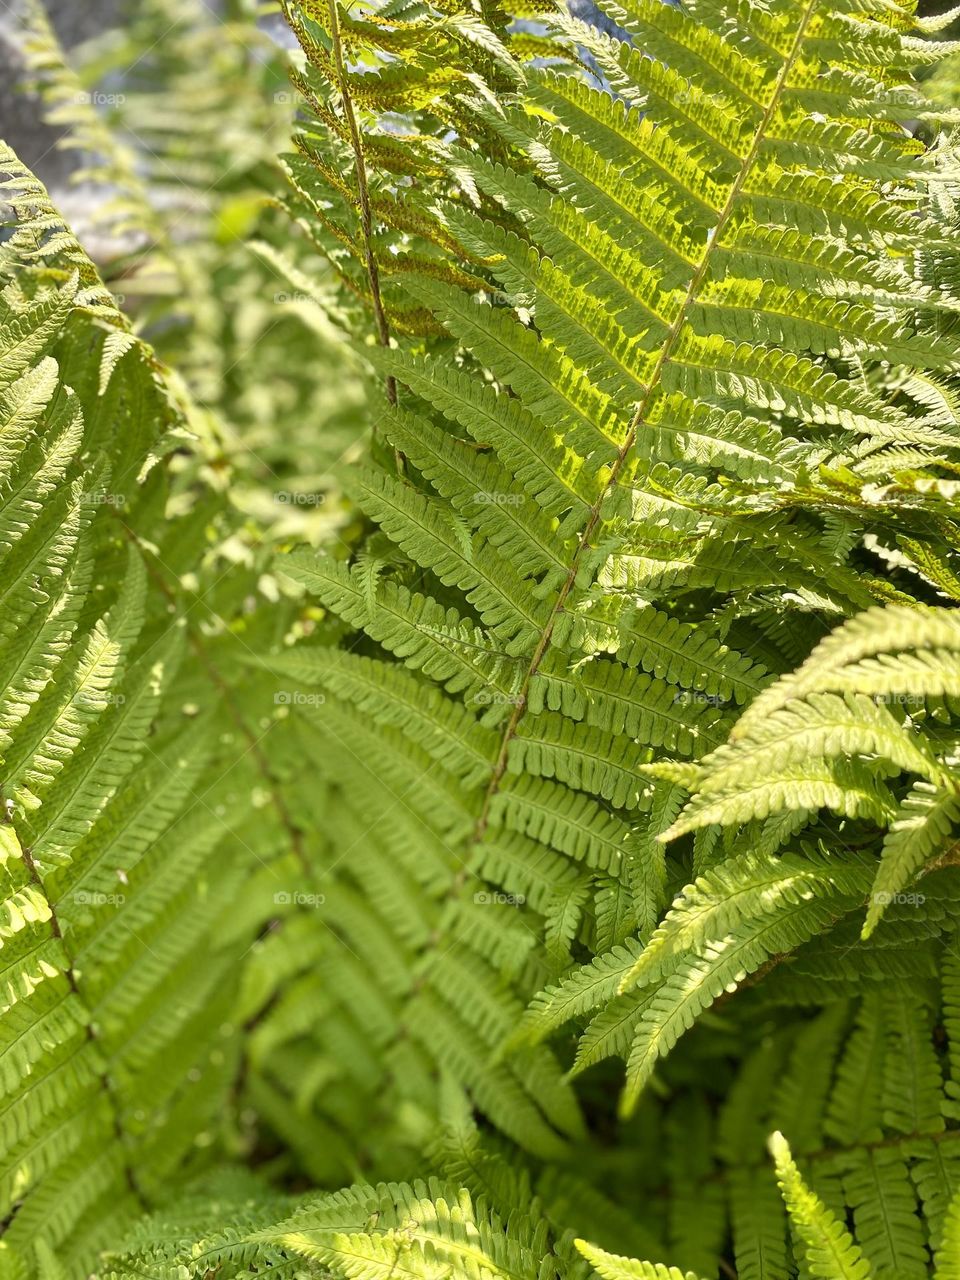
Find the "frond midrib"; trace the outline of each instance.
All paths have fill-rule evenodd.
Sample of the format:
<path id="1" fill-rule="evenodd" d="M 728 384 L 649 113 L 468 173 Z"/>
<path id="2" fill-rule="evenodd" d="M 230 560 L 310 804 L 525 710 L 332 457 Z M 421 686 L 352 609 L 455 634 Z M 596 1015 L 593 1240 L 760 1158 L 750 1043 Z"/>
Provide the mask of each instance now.
<path id="1" fill-rule="evenodd" d="M 616 485 L 658 388 L 662 373 L 684 329 L 690 311 L 704 282 L 723 231 L 734 213 L 741 193 L 760 152 L 765 134 L 774 118 L 791 71 L 801 52 L 806 29 L 817 10 L 819 0 L 807 0 L 789 50 L 773 87 L 770 99 L 756 130 L 752 146 L 745 157 L 704 251 L 700 264 L 692 277 L 679 313 L 664 340 L 644 395 L 634 414 L 625 440 L 611 468 L 607 484 L 592 506 L 566 578 L 559 591 L 521 684 L 517 703 L 506 725 L 488 787 L 469 843 L 465 862 L 469 864 L 471 852 L 482 840 L 488 826 L 491 802 L 499 790 L 507 764 L 508 750 L 526 710 L 530 685 L 549 649 L 555 624 L 575 583 L 581 562 L 599 523 L 606 498 Z M 462 872 L 454 881 L 450 896 L 458 894 L 466 877 Z"/>

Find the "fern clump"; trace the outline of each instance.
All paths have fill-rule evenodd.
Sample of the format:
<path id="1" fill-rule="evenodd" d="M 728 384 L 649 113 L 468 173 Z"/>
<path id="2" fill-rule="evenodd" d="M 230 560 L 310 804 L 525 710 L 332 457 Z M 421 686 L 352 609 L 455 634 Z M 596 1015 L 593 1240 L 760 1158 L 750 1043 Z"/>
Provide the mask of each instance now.
<path id="1" fill-rule="evenodd" d="M 195 558 L 198 531 L 241 540 L 237 515 L 173 461 L 188 432 L 189 402 L 177 402 L 150 347 L 134 334 L 39 184 L 4 150 L 5 194 L 20 223 L 2 246 L 4 644 L 2 710 L 3 800 L 5 1132 L 2 1183 L 5 1242 L 33 1266 L 35 1241 L 70 1267 L 116 1237 L 121 1225 L 150 1206 L 174 1171 L 210 1143 L 237 1073 L 240 1030 L 232 1021 L 238 994 L 237 945 L 255 926 L 242 920 L 232 942 L 224 923 L 238 910 L 238 891 L 253 869 L 273 859 L 279 825 L 294 834 L 274 770 L 259 746 L 269 693 L 244 673 L 244 693 L 229 670 L 240 666 L 237 618 L 256 596 L 264 555 L 226 577 L 222 558 Z M 247 641 L 266 620 L 244 622 Z"/>
<path id="2" fill-rule="evenodd" d="M 608 1 L 609 33 L 546 6 L 287 3 L 297 124 L 286 166 L 290 246 L 260 240 L 260 260 L 296 279 L 314 270 L 365 397 L 367 431 L 326 483 L 341 512 L 327 528 L 257 518 L 262 470 L 238 460 L 224 482 L 211 481 L 210 428 L 192 395 L 131 328 L 38 185 L 8 156 L 19 226 L 5 245 L 3 548 L 9 557 L 7 691 L 0 708 L 8 958 L 6 1258 L 15 1274 L 246 1278 L 265 1269 L 366 1280 L 397 1274 L 573 1280 L 916 1280 L 960 1274 L 958 1127 L 958 588 L 954 116 L 924 97 L 919 76 L 952 51 L 932 23 L 892 0 Z M 41 68 L 57 87 L 65 75 L 34 13 Z M 270 445 L 297 490 L 302 443 Z M 223 431 L 239 401 L 222 393 Z"/>

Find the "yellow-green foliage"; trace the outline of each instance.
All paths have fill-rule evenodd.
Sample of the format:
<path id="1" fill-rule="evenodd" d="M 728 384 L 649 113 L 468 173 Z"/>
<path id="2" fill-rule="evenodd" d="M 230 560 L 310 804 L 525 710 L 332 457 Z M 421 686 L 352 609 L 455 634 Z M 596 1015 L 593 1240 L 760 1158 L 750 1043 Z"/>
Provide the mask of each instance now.
<path id="1" fill-rule="evenodd" d="M 950 49 L 894 0 L 629 0 L 604 6 L 621 36 L 550 14 L 444 3 L 355 8 L 291 0 L 285 12 L 303 52 L 289 210 L 340 282 L 327 302 L 365 376 L 370 443 L 339 470 L 350 513 L 324 546 L 276 544 L 167 454 L 184 437 L 150 353 L 122 322 L 70 234 L 23 200 L 24 226 L 4 254 L 29 285 L 10 296 L 6 361 L 37 393 L 9 401 L 11 489 L 12 690 L 1 712 L 10 934 L 45 975 L 12 1002 L 7 1230 L 15 1272 L 243 1278 L 270 1270 L 362 1280 L 463 1276 L 517 1280 L 946 1280 L 959 1273 L 958 666 L 956 232 L 951 116 L 928 102 L 913 75 Z M 102 881 L 137 832 L 147 841 L 124 875 L 143 890 L 73 920 L 70 894 Z M 147 778 L 155 757 L 190 774 L 161 815 Z M 73 516 L 70 494 L 121 485 L 122 503 Z M 134 432 L 115 428 L 135 396 Z"/>

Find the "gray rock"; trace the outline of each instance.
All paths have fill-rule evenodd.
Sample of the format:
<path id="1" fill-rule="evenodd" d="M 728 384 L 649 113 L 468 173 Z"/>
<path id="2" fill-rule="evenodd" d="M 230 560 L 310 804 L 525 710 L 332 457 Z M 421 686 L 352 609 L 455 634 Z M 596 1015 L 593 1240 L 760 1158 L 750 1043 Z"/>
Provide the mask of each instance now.
<path id="1" fill-rule="evenodd" d="M 44 123 L 42 110 L 36 96 L 24 91 L 24 67 L 19 47 L 17 23 L 20 5 L 14 0 L 10 7 L 0 7 L 0 135 L 53 192 L 62 189 L 79 163 L 79 157 L 73 152 L 58 148 L 57 143 L 63 132 Z M 46 8 L 61 41 L 67 49 L 117 23 L 120 0 L 48 0 Z"/>

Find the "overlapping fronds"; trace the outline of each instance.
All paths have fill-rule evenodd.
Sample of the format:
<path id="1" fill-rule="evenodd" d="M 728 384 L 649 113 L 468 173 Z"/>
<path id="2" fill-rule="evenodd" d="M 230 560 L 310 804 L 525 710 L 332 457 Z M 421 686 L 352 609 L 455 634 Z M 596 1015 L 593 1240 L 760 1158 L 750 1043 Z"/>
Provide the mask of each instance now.
<path id="1" fill-rule="evenodd" d="M 286 158 L 292 189 L 289 206 L 346 286 L 341 306 L 359 334 L 367 324 L 384 347 L 393 333 L 438 335 L 441 331 L 429 308 L 403 288 L 408 276 L 423 277 L 468 290 L 482 287 L 488 279 L 483 254 L 469 252 L 448 219 L 438 216 L 437 197 L 462 203 L 466 195 L 446 160 L 446 138 L 468 139 L 471 152 L 494 160 L 521 159 L 517 151 L 473 99 L 486 106 L 517 90 L 524 64 L 543 55 L 568 60 L 556 40 L 511 26 L 517 9 L 496 3 L 479 6 L 454 4 L 371 6 L 349 9 L 332 0 L 311 0 L 307 3 L 286 2 L 283 8 L 305 56 L 305 67 L 292 75 L 300 115 L 295 154 Z M 388 373 L 388 394 L 395 401 L 395 383 Z M 475 199 L 480 195 L 472 181 L 468 187 Z"/>
<path id="2" fill-rule="evenodd" d="M 17 176 L 22 227 L 2 249 L 23 280 L 7 289 L 0 537 L 11 636 L 0 716 L 10 964 L 6 1231 L 17 1276 L 327 1276 L 528 1280 L 914 1280 L 958 1271 L 958 764 L 957 400 L 951 145 L 935 135 L 954 119 L 925 100 L 910 71 L 943 55 L 909 7 L 889 0 L 610 1 L 611 35 L 561 14 L 448 3 L 348 10 L 332 0 L 291 0 L 286 13 L 303 53 L 291 210 L 342 285 L 330 312 L 369 371 L 373 447 L 343 468 L 343 539 L 279 551 L 226 507 L 202 467 L 166 455 L 184 436 L 151 353 L 132 333 L 37 187 Z M 258 1166 L 258 1179 L 202 1167 L 240 1157 Z M 266 242 L 262 260 L 298 279 L 300 265 Z M 165 1188 L 200 1173 L 183 1199 Z"/>
<path id="3" fill-rule="evenodd" d="M 239 708 L 216 670 L 236 603 L 215 586 L 224 569 L 182 563 L 185 535 L 222 517 L 181 486 L 178 515 L 163 516 L 172 491 L 166 456 L 185 433 L 150 349 L 134 336 L 39 185 L 3 150 L 4 195 L 20 220 L 0 248 L 0 548 L 4 605 L 0 654 L 0 756 L 2 763 L 2 1150 L 0 1196 L 6 1257 L 32 1272 L 54 1256 L 65 1275 L 84 1269 L 125 1223 L 151 1205 L 184 1164 L 201 1162 L 220 1125 L 238 1063 L 239 1029 L 231 1023 L 238 975 L 224 922 L 251 867 L 280 856 L 294 841 L 274 803 L 257 738 L 263 734 L 263 686 L 250 686 L 251 704 Z M 236 574 L 230 592 L 250 593 L 249 577 Z M 181 575 L 190 572 L 203 588 L 192 594 Z"/>
<path id="4" fill-rule="evenodd" d="M 375 1277 L 389 1271 L 419 1277 L 455 1272 L 479 1276 L 588 1276 L 583 1260 L 604 1280 L 704 1280 L 733 1271 L 739 1277 L 887 1278 L 948 1280 L 955 1270 L 958 1160 L 954 1046 L 938 1033 L 942 997 L 948 1012 L 955 1005 L 956 965 L 952 959 L 941 980 L 889 984 L 858 1001 L 840 999 L 804 1023 L 769 1024 L 760 1035 L 744 1019 L 740 1043 L 699 1060 L 700 1071 L 712 1063 L 712 1084 L 707 1088 L 682 1071 L 632 1125 L 635 1153 L 625 1166 L 622 1153 L 585 1152 L 581 1168 L 532 1171 L 481 1136 L 459 1101 L 449 1108 L 434 1154 L 439 1174 L 423 1182 L 362 1184 L 280 1206 L 245 1186 L 245 1202 L 219 1204 L 217 1217 L 197 1197 L 199 1228 L 171 1230 L 170 1223 L 191 1221 L 180 1206 L 140 1229 L 123 1257 L 112 1260 L 116 1275 L 198 1276 L 215 1261 L 227 1277 L 253 1266 L 321 1268 L 336 1277 Z"/>
<path id="5" fill-rule="evenodd" d="M 371 936 L 358 952 L 365 982 L 381 971 L 383 877 L 407 876 L 404 911 L 388 924 L 399 977 L 388 1009 L 344 984 L 343 1003 L 383 1045 L 374 1106 L 435 1109 L 438 1074 L 448 1070 L 498 1128 L 543 1155 L 549 1129 L 577 1137 L 576 1104 L 544 1046 L 552 1029 L 592 1012 L 573 1067 L 575 1074 L 613 1054 L 627 1059 L 627 1112 L 675 1042 L 725 992 L 864 909 L 876 870 L 869 854 L 822 853 L 824 830 L 797 837 L 822 807 L 891 832 L 873 904 L 895 896 L 945 841 L 953 813 L 949 733 L 931 742 L 866 693 L 816 694 L 776 716 L 765 713 L 781 682 L 830 626 L 874 605 L 910 600 L 899 566 L 955 523 L 948 479 L 870 490 L 896 471 L 892 447 L 957 462 L 953 422 L 924 420 L 873 368 L 942 380 L 956 368 L 956 348 L 931 322 L 942 295 L 913 265 L 944 238 L 942 221 L 926 212 L 926 190 L 942 160 L 897 125 L 937 117 L 908 78 L 916 43 L 907 11 L 774 2 L 763 8 L 700 3 L 689 12 L 647 0 L 609 11 L 632 41 L 619 42 L 561 17 L 558 37 L 590 52 L 614 93 L 570 66 L 533 66 L 498 93 L 431 86 L 431 107 L 457 135 L 429 143 L 442 173 L 429 182 L 433 250 L 477 263 L 480 277 L 461 281 L 405 259 L 414 235 L 321 163 L 312 224 L 322 238 L 339 208 L 357 271 L 346 283 L 377 307 L 371 261 L 446 338 L 400 322 L 400 304 L 373 317 L 368 357 L 387 382 L 376 430 L 387 447 L 344 475 L 348 493 L 377 530 L 358 556 L 294 552 L 281 569 L 349 627 L 340 654 L 305 642 L 269 663 L 324 700 L 302 714 L 339 759 L 323 765 L 348 810 L 336 878 L 350 884 Z M 337 16 L 309 7 L 294 12 L 294 25 L 330 96 L 326 133 L 363 168 L 352 130 L 390 105 L 339 66 Z M 725 754 L 755 709 L 758 740 L 728 788 L 741 823 L 722 832 L 705 798 L 682 805 Z M 501 139 L 495 152 L 460 130 L 451 103 L 462 100 Z M 665 850 L 661 836 L 696 829 L 692 852 Z M 407 186 L 386 164 L 377 179 L 406 198 Z M 531 1010 L 502 1054 L 521 1001 Z M 422 113 L 411 148 L 433 137 Z M 893 780 L 904 771 L 917 781 L 908 795 Z"/>
<path id="6" fill-rule="evenodd" d="M 955 738 L 949 723 L 957 694 L 960 630 L 954 610 L 902 605 L 868 610 L 823 640 L 799 669 L 764 690 L 738 720 L 729 742 L 709 755 L 691 778 L 693 796 L 664 839 L 715 823 L 742 824 L 792 812 L 803 822 L 824 807 L 851 818 L 866 817 L 887 827 L 865 927 L 867 937 L 884 909 L 934 857 L 954 861 L 953 834 L 960 813 Z M 914 778 L 907 790 L 898 782 L 904 773 Z"/>

